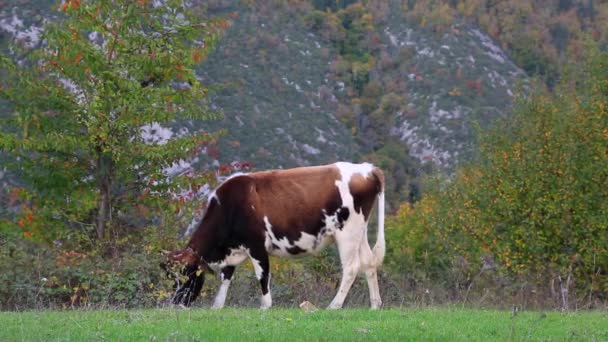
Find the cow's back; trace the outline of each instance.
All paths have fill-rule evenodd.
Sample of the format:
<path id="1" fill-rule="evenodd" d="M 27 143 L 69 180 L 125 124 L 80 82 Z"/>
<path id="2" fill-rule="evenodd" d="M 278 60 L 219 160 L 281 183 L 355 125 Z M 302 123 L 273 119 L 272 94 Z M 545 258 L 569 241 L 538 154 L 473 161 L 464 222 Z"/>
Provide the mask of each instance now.
<path id="1" fill-rule="evenodd" d="M 307 167 L 285 170 L 276 170 L 251 174 L 255 182 L 255 192 L 251 202 L 255 206 L 258 217 L 262 219 L 266 218 L 272 225 L 274 231 L 279 235 L 286 236 L 290 239 L 298 239 L 301 231 L 315 236 L 323 226 L 324 212 L 331 213 L 337 211 L 342 204 L 334 181 L 340 177 L 337 168 L 327 165 L 328 166 Z"/>

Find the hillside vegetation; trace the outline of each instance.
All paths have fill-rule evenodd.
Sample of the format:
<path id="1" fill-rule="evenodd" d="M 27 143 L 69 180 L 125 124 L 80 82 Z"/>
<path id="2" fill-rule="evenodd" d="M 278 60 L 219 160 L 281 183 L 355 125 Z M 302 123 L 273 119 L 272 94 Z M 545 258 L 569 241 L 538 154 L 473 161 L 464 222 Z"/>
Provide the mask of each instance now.
<path id="1" fill-rule="evenodd" d="M 530 75 L 538 75 L 550 85 L 555 85 L 565 65 L 574 62 L 584 55 L 584 47 L 586 39 L 592 39 L 602 46 L 608 44 L 608 5 L 605 1 L 581 0 L 519 1 L 467 0 L 443 1 L 416 0 L 407 4 L 408 16 L 424 26 L 439 32 L 447 30 L 454 20 L 459 20 L 461 16 L 481 27 L 494 39 L 500 42 L 502 47 L 507 50 L 517 64 Z"/>
<path id="2" fill-rule="evenodd" d="M 433 283 L 439 280 L 452 283 L 467 296 L 472 288 L 487 286 L 486 282 L 498 282 L 493 285 L 502 291 L 517 284 L 519 294 L 537 305 L 547 301 L 564 309 L 602 305 L 608 292 L 608 188 L 608 102 L 608 53 L 589 48 L 585 57 L 586 68 L 578 69 L 551 94 L 540 90 L 520 102 L 512 116 L 481 136 L 478 159 L 460 168 L 449 181 L 442 180 L 412 207 L 405 203 L 389 225 L 393 234 L 389 240 L 393 266 L 398 269 L 417 270 L 416 280 L 425 279 Z"/>

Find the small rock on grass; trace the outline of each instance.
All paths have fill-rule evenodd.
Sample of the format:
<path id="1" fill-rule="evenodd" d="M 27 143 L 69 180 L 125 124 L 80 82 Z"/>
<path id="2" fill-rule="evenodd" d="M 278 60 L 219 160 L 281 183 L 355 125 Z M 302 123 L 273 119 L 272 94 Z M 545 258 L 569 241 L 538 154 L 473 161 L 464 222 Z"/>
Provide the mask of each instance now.
<path id="1" fill-rule="evenodd" d="M 313 312 L 318 310 L 318 309 L 315 305 L 308 301 L 303 301 L 299 306 L 301 309 L 307 312 Z"/>

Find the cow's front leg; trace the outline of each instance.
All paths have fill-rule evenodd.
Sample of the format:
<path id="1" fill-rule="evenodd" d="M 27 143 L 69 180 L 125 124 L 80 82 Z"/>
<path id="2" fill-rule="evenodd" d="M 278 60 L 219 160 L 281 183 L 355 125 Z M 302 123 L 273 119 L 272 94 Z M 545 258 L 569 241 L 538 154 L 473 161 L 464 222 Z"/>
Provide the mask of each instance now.
<path id="1" fill-rule="evenodd" d="M 256 251 L 252 251 L 250 256 L 252 261 L 257 278 L 260 282 L 262 292 L 261 303 L 260 309 L 264 310 L 269 309 L 272 305 L 272 300 L 270 290 L 270 282 L 271 276 L 270 272 L 269 259 L 267 252 L 264 250 L 260 250 Z"/>
<path id="2" fill-rule="evenodd" d="M 231 281 L 235 268 L 235 266 L 227 266 L 222 268 L 220 273 L 221 283 L 219 290 L 215 298 L 214 303 L 212 307 L 214 309 L 220 309 L 224 307 L 225 302 L 227 294 Z"/>

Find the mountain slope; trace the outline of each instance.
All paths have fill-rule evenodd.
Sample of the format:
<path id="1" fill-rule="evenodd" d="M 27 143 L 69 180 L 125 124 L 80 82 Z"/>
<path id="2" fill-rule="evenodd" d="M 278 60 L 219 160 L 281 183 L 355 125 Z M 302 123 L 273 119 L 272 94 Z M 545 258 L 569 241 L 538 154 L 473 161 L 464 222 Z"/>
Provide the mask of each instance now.
<path id="1" fill-rule="evenodd" d="M 387 3 L 356 3 L 345 8 L 343 12 L 316 12 L 311 2 L 302 0 L 291 3 L 214 1 L 205 3 L 211 16 L 218 15 L 230 18 L 232 23 L 215 49 L 201 65 L 200 79 L 217 90 L 210 96 L 211 109 L 224 114 L 223 118 L 211 123 L 177 123 L 172 127 L 158 127 L 150 133 L 168 137 L 187 130 L 227 130 L 217 147 L 208 147 L 203 154 L 172 169 L 170 173 L 182 172 L 190 168 L 202 169 L 238 161 L 251 163 L 254 169 L 286 167 L 326 163 L 338 160 L 372 160 L 387 169 L 389 183 L 393 188 L 388 198 L 394 202 L 416 198 L 416 179 L 427 170 L 421 164 L 435 164 L 448 171 L 472 151 L 472 121 L 478 121 L 483 125 L 491 123 L 496 117 L 508 114 L 518 81 L 526 82 L 526 76 L 489 37 L 472 25 L 455 22 L 442 34 L 418 26 L 409 21 L 398 1 Z M 16 7 L 11 4 L 0 9 L 0 29 L 4 41 L 15 40 L 24 44 L 38 44 L 39 26 L 46 20 L 39 4 Z M 345 54 L 345 43 L 355 46 L 364 57 L 353 59 Z M 311 14 L 319 13 L 325 24 L 315 28 L 311 26 Z M 352 34 L 357 20 L 366 22 L 366 30 Z"/>
<path id="2" fill-rule="evenodd" d="M 239 11 L 231 26 L 212 54 L 206 59 L 201 67 L 201 74 L 204 82 L 221 89 L 212 97 L 212 103 L 224 114 L 225 118 L 212 127 L 228 128 L 228 133 L 220 142 L 221 157 L 226 163 L 235 160 L 252 162 L 256 167 L 285 167 L 332 162 L 338 159 L 352 159 L 357 152 L 357 147 L 346 127 L 334 118 L 335 98 L 324 98 L 324 92 L 337 86 L 330 78 L 328 66 L 332 57 L 315 36 L 307 32 L 301 23 L 265 17 L 253 11 L 235 7 Z"/>
<path id="3" fill-rule="evenodd" d="M 391 132 L 409 145 L 411 154 L 423 160 L 431 160 L 443 166 L 448 166 L 458 161 L 461 156 L 470 153 L 472 138 L 471 123 L 475 121 L 486 125 L 499 116 L 508 114 L 514 94 L 519 82 L 526 83 L 526 76 L 488 36 L 476 28 L 465 25 L 453 25 L 449 31 L 437 37 L 424 30 L 416 29 L 405 22 L 402 17 L 394 16 L 388 25 L 384 27 L 387 49 L 391 55 L 397 56 L 407 50 L 411 56 L 404 64 L 408 74 L 402 73 L 401 77 L 407 77 L 407 96 L 409 100 L 405 111 L 397 114 L 396 122 Z"/>

